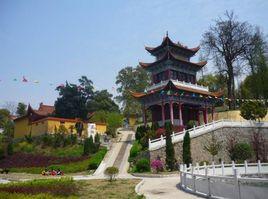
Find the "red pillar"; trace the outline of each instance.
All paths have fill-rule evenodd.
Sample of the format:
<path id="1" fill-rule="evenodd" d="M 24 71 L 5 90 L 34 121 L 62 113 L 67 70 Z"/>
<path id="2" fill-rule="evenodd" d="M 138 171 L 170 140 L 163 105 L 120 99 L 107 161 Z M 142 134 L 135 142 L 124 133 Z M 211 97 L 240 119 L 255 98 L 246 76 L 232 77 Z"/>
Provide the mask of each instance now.
<path id="1" fill-rule="evenodd" d="M 207 108 L 206 106 L 203 110 L 203 114 L 204 122 L 206 125 L 208 121 L 207 120 Z"/>
<path id="2" fill-rule="evenodd" d="M 170 101 L 170 118 L 172 125 L 174 124 L 174 120 L 173 109 L 173 103 L 174 102 Z"/>
<path id="3" fill-rule="evenodd" d="M 164 127 L 165 121 L 165 106 L 163 102 L 161 106 L 162 114 L 162 121 Z"/>
<path id="4" fill-rule="evenodd" d="M 182 105 L 183 104 L 179 103 L 179 120 L 180 126 L 183 126 L 182 113 Z"/>

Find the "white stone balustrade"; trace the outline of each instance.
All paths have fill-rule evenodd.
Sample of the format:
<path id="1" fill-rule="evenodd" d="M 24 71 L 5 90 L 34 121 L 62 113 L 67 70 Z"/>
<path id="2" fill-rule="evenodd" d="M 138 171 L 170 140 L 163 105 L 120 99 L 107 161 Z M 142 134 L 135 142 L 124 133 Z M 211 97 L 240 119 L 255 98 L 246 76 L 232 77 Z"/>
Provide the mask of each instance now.
<path id="1" fill-rule="evenodd" d="M 189 132 L 191 138 L 199 136 L 224 127 L 239 127 L 244 128 L 253 127 L 268 128 L 268 122 L 264 122 L 246 121 L 235 121 L 223 119 L 221 120 L 215 121 L 199 126 L 192 128 L 193 129 L 184 130 L 180 132 L 172 133 L 171 137 L 172 139 L 172 143 L 176 143 L 182 141 L 184 136 L 186 132 Z M 156 150 L 165 146 L 165 142 L 166 136 L 161 136 L 163 137 L 157 139 L 149 140 L 149 150 L 151 151 Z"/>

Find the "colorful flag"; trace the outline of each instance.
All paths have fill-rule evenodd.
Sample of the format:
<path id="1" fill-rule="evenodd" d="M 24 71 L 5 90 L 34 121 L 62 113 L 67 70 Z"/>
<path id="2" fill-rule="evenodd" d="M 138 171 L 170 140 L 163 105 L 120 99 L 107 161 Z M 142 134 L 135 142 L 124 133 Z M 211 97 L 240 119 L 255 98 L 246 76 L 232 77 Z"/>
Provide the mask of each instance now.
<path id="1" fill-rule="evenodd" d="M 22 81 L 22 82 L 27 83 L 28 81 L 25 77 L 24 75 Z"/>

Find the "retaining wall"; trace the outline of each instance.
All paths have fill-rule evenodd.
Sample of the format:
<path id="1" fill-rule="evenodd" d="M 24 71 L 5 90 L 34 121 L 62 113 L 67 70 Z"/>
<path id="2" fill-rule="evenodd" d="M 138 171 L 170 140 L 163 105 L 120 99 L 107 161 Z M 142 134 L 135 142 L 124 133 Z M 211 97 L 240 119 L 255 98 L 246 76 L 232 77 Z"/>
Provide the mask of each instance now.
<path id="1" fill-rule="evenodd" d="M 264 136 L 266 141 L 265 145 L 266 151 L 266 160 L 268 159 L 268 155 L 267 151 L 268 147 L 268 128 L 258 128 L 260 129 L 253 128 L 229 127 L 225 127 L 213 131 L 209 133 L 204 134 L 197 137 L 191 138 L 191 154 L 193 163 L 204 161 L 212 162 L 212 156 L 204 148 L 205 144 L 211 141 L 213 133 L 218 141 L 222 141 L 222 148 L 217 156 L 215 156 L 215 162 L 218 163 L 220 159 L 226 162 L 230 162 L 231 160 L 228 155 L 228 153 L 226 149 L 228 144 L 228 139 L 230 136 L 234 136 L 238 142 L 244 142 L 251 143 L 253 132 L 260 132 Z M 150 151 L 150 159 L 151 161 L 160 157 L 165 164 L 165 157 L 166 153 L 165 151 L 165 147 L 156 150 Z M 182 163 L 182 149 L 183 141 L 174 144 L 175 156 L 178 164 Z M 254 156 L 252 160 L 254 160 Z"/>

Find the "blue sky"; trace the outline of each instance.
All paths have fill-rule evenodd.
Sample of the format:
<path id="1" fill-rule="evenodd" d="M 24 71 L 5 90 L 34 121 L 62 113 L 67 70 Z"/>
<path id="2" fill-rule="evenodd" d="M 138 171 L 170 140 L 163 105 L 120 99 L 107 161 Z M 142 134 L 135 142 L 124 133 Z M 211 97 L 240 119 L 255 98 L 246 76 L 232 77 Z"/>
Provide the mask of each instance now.
<path id="1" fill-rule="evenodd" d="M 233 10 L 239 19 L 261 27 L 262 31 L 268 35 L 268 0 L 191 0 L 149 0 L 138 0 L 134 1 L 120 0 L 107 1 L 101 0 L 76 0 L 56 0 L 27 0 L 21 1 L 0 0 L 0 105 L 8 101 L 30 103 L 35 106 L 41 102 L 52 105 L 57 97 L 57 93 L 54 88 L 67 80 L 76 83 L 78 78 L 82 75 L 88 76 L 94 83 L 97 89 L 106 89 L 115 94 L 111 87 L 115 87 L 115 78 L 119 70 L 126 66 L 136 66 L 139 61 L 149 62 L 154 59 L 144 50 L 144 46 L 156 46 L 160 43 L 167 30 L 174 41 L 178 41 L 190 47 L 194 47 L 198 45 L 203 34 L 218 16 L 222 16 L 225 10 Z M 38 80 L 39 84 L 31 83 L 21 83 L 22 75 L 31 81 Z M 17 82 L 12 80 L 18 78 Z"/>

